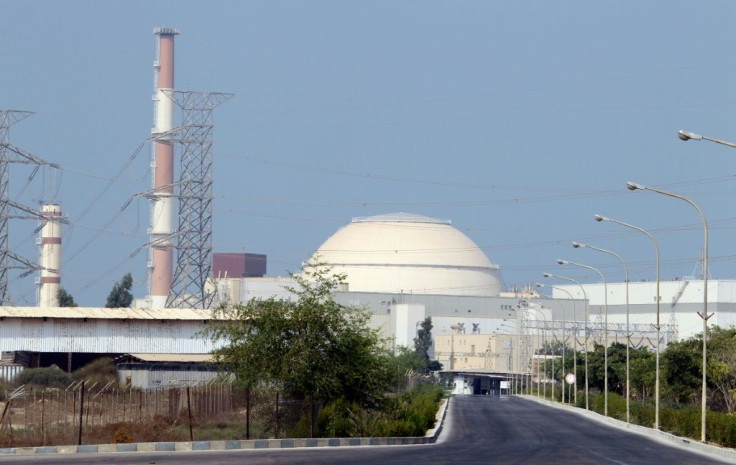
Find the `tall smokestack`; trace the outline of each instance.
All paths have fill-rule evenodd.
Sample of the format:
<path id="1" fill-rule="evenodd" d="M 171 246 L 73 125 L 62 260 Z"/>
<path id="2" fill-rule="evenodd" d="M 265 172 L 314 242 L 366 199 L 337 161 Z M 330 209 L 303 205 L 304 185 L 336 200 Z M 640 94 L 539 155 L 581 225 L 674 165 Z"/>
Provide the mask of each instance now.
<path id="1" fill-rule="evenodd" d="M 58 294 L 60 286 L 61 244 L 61 208 L 59 204 L 47 204 L 42 206 L 41 212 L 45 222 L 41 230 L 41 271 L 39 291 L 39 307 L 59 307 Z"/>
<path id="2" fill-rule="evenodd" d="M 150 236 L 151 247 L 150 260 L 150 295 L 152 308 L 164 308 L 170 291 L 173 272 L 173 250 L 170 236 L 174 231 L 174 199 L 173 195 L 174 169 L 174 149 L 172 144 L 164 141 L 155 141 L 152 168 L 153 189 Z M 164 94 L 164 90 L 174 90 L 174 38 L 180 31 L 169 27 L 154 28 L 154 34 L 158 36 L 158 48 L 157 59 L 154 63 L 155 90 L 154 95 L 154 127 L 152 131 L 154 136 L 165 133 L 173 128 L 174 122 L 173 114 L 174 102 Z"/>

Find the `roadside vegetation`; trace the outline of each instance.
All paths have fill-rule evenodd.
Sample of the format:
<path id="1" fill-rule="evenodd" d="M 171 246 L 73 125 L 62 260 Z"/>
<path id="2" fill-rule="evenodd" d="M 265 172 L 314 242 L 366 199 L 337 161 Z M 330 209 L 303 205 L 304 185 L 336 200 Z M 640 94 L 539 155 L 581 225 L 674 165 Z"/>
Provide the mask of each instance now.
<path id="1" fill-rule="evenodd" d="M 236 383 L 244 389 L 247 400 L 254 392 L 275 398 L 279 396 L 290 401 L 282 415 L 292 418 L 293 431 L 283 431 L 281 421 L 261 425 L 275 438 L 285 433 L 289 437 L 392 436 L 422 435 L 433 426 L 439 402 L 444 392 L 430 373 L 441 366 L 428 358 L 431 341 L 432 319 L 425 319 L 418 330 L 414 348 L 401 348 L 394 354 L 388 341 L 382 340 L 378 331 L 369 327 L 370 313 L 363 309 L 340 304 L 334 298 L 334 293 L 344 281 L 344 275 L 333 275 L 330 268 L 318 263 L 307 264 L 301 275 L 294 275 L 296 288 L 290 289 L 295 299 L 254 299 L 243 305 L 223 306 L 217 309 L 206 335 L 223 347 L 214 354 L 224 370 L 235 374 Z"/>
<path id="2" fill-rule="evenodd" d="M 670 343 L 660 354 L 660 429 L 674 434 L 699 440 L 701 433 L 702 353 L 703 342 L 702 333 L 685 340 Z M 725 329 L 715 326 L 708 330 L 707 379 L 707 440 L 727 447 L 736 447 L 736 328 Z M 630 348 L 630 401 L 631 423 L 653 428 L 655 416 L 655 353 L 647 347 Z M 608 348 L 608 358 L 609 416 L 626 421 L 626 344 L 615 342 Z M 599 413 L 604 413 L 604 346 L 596 344 L 593 351 L 588 353 L 589 395 L 590 408 Z M 565 373 L 573 372 L 573 351 L 569 346 L 565 348 L 566 356 L 565 367 L 561 367 L 562 343 L 544 345 L 537 353 L 556 356 L 554 371 L 550 360 L 545 363 L 543 369 L 549 379 L 554 379 L 558 387 L 555 394 L 556 400 L 561 401 L 560 387 Z M 578 389 L 585 377 L 584 364 L 584 353 L 577 352 L 577 369 Z M 584 391 L 578 391 L 577 406 L 585 409 Z M 542 391 L 551 399 L 551 386 Z M 536 396 L 536 384 L 530 393 Z"/>

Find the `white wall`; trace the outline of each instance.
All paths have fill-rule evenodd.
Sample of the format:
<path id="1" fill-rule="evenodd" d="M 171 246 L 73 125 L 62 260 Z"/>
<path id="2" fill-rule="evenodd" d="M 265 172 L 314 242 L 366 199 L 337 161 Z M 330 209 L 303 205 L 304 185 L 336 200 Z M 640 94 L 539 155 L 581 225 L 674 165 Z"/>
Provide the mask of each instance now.
<path id="1" fill-rule="evenodd" d="M 395 321 L 395 335 L 396 347 L 404 346 L 410 348 L 414 346 L 414 339 L 416 336 L 419 325 L 425 318 L 425 304 L 420 304 L 413 303 L 409 304 L 397 304 L 392 311 L 392 317 Z"/>

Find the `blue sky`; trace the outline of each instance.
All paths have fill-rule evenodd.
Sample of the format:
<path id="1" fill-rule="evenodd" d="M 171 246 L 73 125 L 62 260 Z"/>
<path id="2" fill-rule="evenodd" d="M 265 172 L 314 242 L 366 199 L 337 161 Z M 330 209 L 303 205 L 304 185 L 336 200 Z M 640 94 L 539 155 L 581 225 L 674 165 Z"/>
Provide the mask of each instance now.
<path id="1" fill-rule="evenodd" d="M 663 279 L 693 274 L 704 241 L 698 215 L 687 203 L 648 192 L 628 192 L 625 181 L 635 181 L 686 195 L 699 204 L 710 221 L 711 277 L 735 279 L 736 150 L 705 142 L 680 142 L 675 135 L 680 128 L 735 141 L 736 3 L 728 1 L 442 1 L 125 1 L 3 1 L 0 22 L 3 64 L 0 68 L 0 108 L 36 112 L 9 132 L 11 143 L 63 167 L 59 173 L 44 169 L 25 190 L 28 167 L 11 167 L 11 198 L 29 204 L 59 200 L 71 223 L 65 228 L 62 283 L 81 305 L 102 306 L 111 287 L 126 271 L 134 275 L 136 297 L 146 295 L 146 251 L 130 256 L 147 241 L 149 203 L 139 199 L 120 211 L 130 197 L 150 188 L 148 146 L 129 163 L 138 145 L 151 134 L 155 26 L 172 26 L 182 30 L 176 41 L 176 82 L 177 88 L 235 93 L 235 97 L 214 112 L 214 250 L 268 254 L 270 276 L 296 271 L 322 242 L 353 217 L 404 211 L 453 220 L 499 266 L 507 288 L 540 281 L 544 270 L 593 282 L 591 273 L 554 264 L 558 257 L 599 267 L 610 281 L 621 280 L 624 272 L 613 257 L 569 247 L 572 240 L 616 251 L 629 262 L 633 279 L 654 279 L 654 250 L 645 236 L 618 226 L 593 222 L 595 212 L 649 229 L 660 243 Z M 12 250 L 32 259 L 37 258 L 33 221 L 15 221 L 10 229 Z M 34 278 L 9 278 L 15 304 L 35 304 Z"/>

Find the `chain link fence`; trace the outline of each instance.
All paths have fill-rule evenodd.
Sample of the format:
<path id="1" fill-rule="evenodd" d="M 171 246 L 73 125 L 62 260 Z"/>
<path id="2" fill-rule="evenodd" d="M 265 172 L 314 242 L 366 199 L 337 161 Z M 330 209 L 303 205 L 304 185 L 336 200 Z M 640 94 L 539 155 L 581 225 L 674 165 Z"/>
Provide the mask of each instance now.
<path id="1" fill-rule="evenodd" d="M 22 386 L 5 394 L 6 401 L 0 404 L 0 447 L 127 442 L 137 441 L 136 437 L 145 437 L 147 441 L 158 440 L 191 440 L 194 425 L 233 414 L 233 387 L 231 382 L 213 382 L 192 386 L 182 386 L 145 390 L 128 388 L 122 389 L 110 384 L 103 386 L 82 382 L 73 383 L 65 389 L 41 389 Z M 189 437 L 180 438 L 183 430 L 185 434 L 188 426 Z"/>
<path id="2" fill-rule="evenodd" d="M 180 441 L 282 438 L 306 438 L 321 434 L 316 430 L 320 411 L 324 407 L 321 403 L 286 397 L 272 387 L 261 385 L 251 390 L 236 386 L 231 379 L 220 379 L 207 382 L 152 389 L 124 388 L 114 381 L 104 385 L 80 381 L 63 388 L 42 388 L 26 385 L 5 391 L 5 401 L 0 403 L 0 448 L 10 447 Z M 391 387 L 394 396 L 427 381 L 423 375 L 410 370 L 399 375 Z M 358 424 L 360 419 L 351 419 Z"/>

